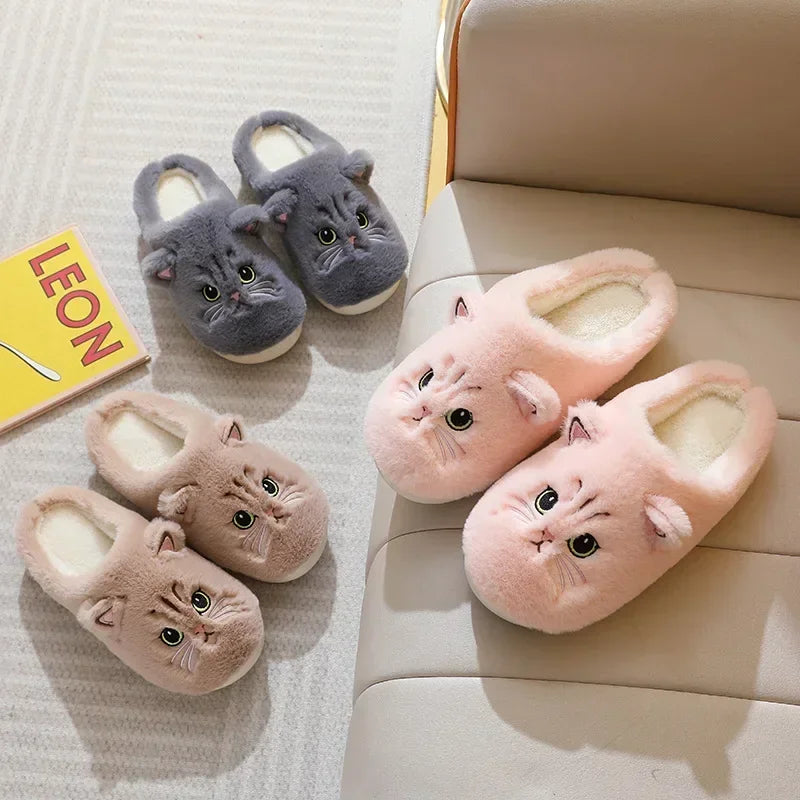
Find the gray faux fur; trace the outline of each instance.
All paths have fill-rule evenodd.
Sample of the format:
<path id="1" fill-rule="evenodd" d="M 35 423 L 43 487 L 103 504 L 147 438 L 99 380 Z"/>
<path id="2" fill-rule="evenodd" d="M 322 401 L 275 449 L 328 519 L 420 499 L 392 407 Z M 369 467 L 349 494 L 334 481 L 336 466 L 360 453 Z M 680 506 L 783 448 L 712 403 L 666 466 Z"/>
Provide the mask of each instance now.
<path id="1" fill-rule="evenodd" d="M 208 165 L 198 159 L 182 154 L 174 154 L 143 168 L 135 183 L 133 201 L 143 238 L 152 251 L 141 261 L 145 276 L 169 288 L 179 317 L 192 334 L 204 345 L 221 354 L 243 356 L 263 351 L 291 335 L 303 323 L 306 307 L 302 291 L 285 276 L 276 257 L 257 236 L 257 224 L 264 214 L 259 206 L 239 207 L 233 194 Z M 183 169 L 196 179 L 205 194 L 205 201 L 171 221 L 160 216 L 156 195 L 159 178 L 165 171 Z"/>
<path id="2" fill-rule="evenodd" d="M 357 150 L 348 154 L 337 141 L 300 116 L 284 111 L 265 111 L 245 121 L 236 134 L 233 146 L 234 159 L 246 183 L 263 197 L 264 219 L 282 231 L 287 250 L 308 290 L 327 305 L 337 308 L 358 304 L 385 291 L 398 282 L 404 271 L 408 256 L 406 246 L 392 218 L 368 183 L 373 169 L 373 160 L 364 150 Z M 292 129 L 313 145 L 313 152 L 271 173 L 258 158 L 252 147 L 253 136 L 259 129 L 277 125 Z"/>

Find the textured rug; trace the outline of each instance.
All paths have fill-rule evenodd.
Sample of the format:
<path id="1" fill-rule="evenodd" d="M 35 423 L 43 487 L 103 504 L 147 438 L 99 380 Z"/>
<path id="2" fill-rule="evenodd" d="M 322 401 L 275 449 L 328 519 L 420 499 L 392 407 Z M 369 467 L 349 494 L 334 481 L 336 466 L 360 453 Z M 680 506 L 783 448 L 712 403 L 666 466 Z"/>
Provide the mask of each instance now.
<path id="1" fill-rule="evenodd" d="M 2 534 L 0 541 L 0 748 L 0 796 L 11 798 L 268 798 L 313 800 L 336 797 L 350 706 L 364 561 L 375 482 L 374 470 L 361 441 L 361 421 L 367 399 L 392 359 L 402 303 L 402 290 L 384 308 L 360 318 L 340 318 L 312 302 L 301 341 L 276 363 L 252 367 L 229 364 L 199 347 L 173 318 L 166 293 L 145 289 L 137 265 L 137 229 L 130 202 L 132 182 L 144 162 L 178 150 L 206 159 L 237 192 L 240 183 L 230 156 L 231 137 L 245 116 L 268 107 L 284 107 L 306 115 L 350 147 L 367 147 L 377 159 L 374 185 L 393 212 L 411 247 L 422 214 L 431 118 L 438 0 L 159 0 L 5 0 L 0 6 L 0 253 L 7 254 L 69 224 L 77 222 L 153 357 L 153 362 L 0 438 Z M 113 495 L 85 455 L 81 432 L 86 409 L 105 392 L 123 386 L 150 388 L 244 417 L 250 435 L 267 440 L 313 471 L 327 491 L 332 507 L 330 543 L 318 566 L 302 580 L 283 586 L 250 585 L 262 600 L 267 638 L 264 655 L 248 676 L 230 688 L 204 698 L 182 698 L 154 689 L 124 667 L 25 576 L 12 543 L 12 529 L 19 506 L 33 494 L 55 484 L 76 483 Z"/>

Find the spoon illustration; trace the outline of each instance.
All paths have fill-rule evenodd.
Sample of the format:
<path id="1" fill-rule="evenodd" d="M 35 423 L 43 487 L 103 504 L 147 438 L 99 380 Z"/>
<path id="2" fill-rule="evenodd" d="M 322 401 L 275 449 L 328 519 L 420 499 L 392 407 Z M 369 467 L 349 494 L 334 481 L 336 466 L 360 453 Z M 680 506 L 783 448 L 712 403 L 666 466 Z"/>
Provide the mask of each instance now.
<path id="1" fill-rule="evenodd" d="M 59 373 L 39 363 L 33 359 L 5 342 L 0 341 L 0 348 L 4 348 L 16 356 L 39 374 L 52 381 L 60 381 L 61 377 Z"/>

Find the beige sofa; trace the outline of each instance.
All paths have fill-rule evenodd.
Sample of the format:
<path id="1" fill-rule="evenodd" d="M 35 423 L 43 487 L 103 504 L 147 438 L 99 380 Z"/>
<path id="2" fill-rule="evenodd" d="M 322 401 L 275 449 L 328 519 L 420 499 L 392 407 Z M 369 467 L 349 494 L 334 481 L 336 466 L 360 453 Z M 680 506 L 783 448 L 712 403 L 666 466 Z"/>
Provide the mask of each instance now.
<path id="1" fill-rule="evenodd" d="M 413 800 L 738 798 L 796 800 L 800 793 L 800 322 L 800 5 L 794 0 L 471 0 L 456 27 L 451 78 L 451 182 L 437 199 L 423 224 L 411 269 L 398 355 L 402 356 L 445 323 L 452 297 L 462 290 L 484 289 L 506 274 L 610 245 L 631 246 L 654 255 L 681 287 L 678 320 L 662 344 L 624 381 L 625 386 L 702 357 L 739 361 L 772 391 L 780 416 L 774 450 L 752 489 L 704 542 L 644 594 L 607 620 L 575 634 L 549 636 L 515 627 L 490 614 L 471 595 L 463 573 L 459 531 L 474 499 L 441 506 L 420 506 L 399 498 L 380 484 L 370 547 L 355 684 L 355 701 L 342 782 L 342 800 Z"/>

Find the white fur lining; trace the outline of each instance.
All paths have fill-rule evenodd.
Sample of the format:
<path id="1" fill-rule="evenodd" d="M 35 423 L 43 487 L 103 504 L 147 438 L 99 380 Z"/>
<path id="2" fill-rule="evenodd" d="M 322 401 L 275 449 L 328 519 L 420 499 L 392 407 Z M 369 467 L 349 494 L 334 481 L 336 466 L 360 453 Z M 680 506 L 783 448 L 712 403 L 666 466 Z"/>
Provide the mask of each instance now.
<path id="1" fill-rule="evenodd" d="M 647 299 L 639 288 L 643 277 L 637 274 L 608 273 L 590 278 L 559 290 L 528 298 L 528 307 L 531 313 L 544 319 L 563 334 L 581 341 L 598 341 L 629 325 L 638 317 L 647 305 Z"/>
<path id="2" fill-rule="evenodd" d="M 273 172 L 304 157 L 313 152 L 314 148 L 310 141 L 291 128 L 281 125 L 274 125 L 258 128 L 252 136 L 251 145 L 254 153 L 261 163 L 269 170 Z"/>
<path id="3" fill-rule="evenodd" d="M 75 506 L 66 504 L 56 504 L 46 509 L 39 520 L 36 532 L 37 540 L 54 568 L 63 575 L 79 575 L 97 568 L 109 551 L 113 542 L 113 533 L 102 528 Z"/>
<path id="4" fill-rule="evenodd" d="M 115 415 L 108 426 L 108 443 L 122 459 L 135 469 L 147 471 L 159 468 L 168 462 L 184 447 L 184 437 L 174 425 L 172 430 L 168 430 L 160 420 L 152 420 L 144 417 L 138 409 L 127 408 Z"/>
<path id="5" fill-rule="evenodd" d="M 656 437 L 674 452 L 682 463 L 699 471 L 706 471 L 718 457 L 728 450 L 745 423 L 745 414 L 740 403 L 743 392 L 740 387 L 718 384 L 709 384 L 689 393 L 680 396 L 651 410 L 649 416 Z"/>
<path id="6" fill-rule="evenodd" d="M 163 220 L 167 221 L 179 217 L 187 211 L 206 201 L 206 195 L 196 178 L 184 169 L 176 168 L 163 172 L 159 177 L 156 192 L 156 198 L 159 212 Z"/>

